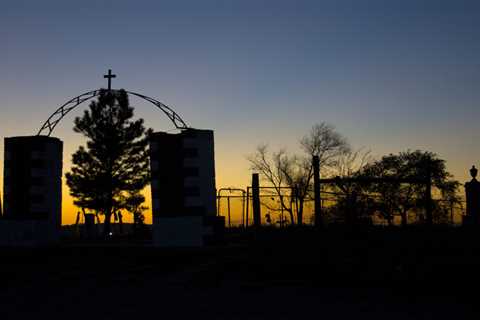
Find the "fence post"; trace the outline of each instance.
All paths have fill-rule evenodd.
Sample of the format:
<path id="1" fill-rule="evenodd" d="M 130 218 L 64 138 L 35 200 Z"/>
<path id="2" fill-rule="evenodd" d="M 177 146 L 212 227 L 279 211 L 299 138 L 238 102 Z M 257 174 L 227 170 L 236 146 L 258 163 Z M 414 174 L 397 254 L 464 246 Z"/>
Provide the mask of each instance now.
<path id="1" fill-rule="evenodd" d="M 245 191 L 242 191 L 242 227 L 245 228 Z"/>
<path id="2" fill-rule="evenodd" d="M 433 218 L 432 197 L 432 182 L 431 169 L 429 165 L 427 168 L 426 194 L 426 215 L 427 225 L 432 225 L 433 223 Z"/>
<path id="3" fill-rule="evenodd" d="M 259 227 L 261 224 L 261 214 L 259 188 L 259 177 L 258 173 L 253 173 L 252 176 L 252 190 L 253 218 L 253 222 L 255 227 Z"/>
<path id="4" fill-rule="evenodd" d="M 217 210 L 216 215 L 219 216 L 220 216 L 220 200 L 221 202 L 220 190 L 217 191 L 216 189 L 217 199 Z"/>
<path id="5" fill-rule="evenodd" d="M 227 198 L 227 202 L 228 214 L 228 225 L 230 229 L 231 226 L 231 214 L 230 199 L 230 193 Z"/>
<path id="6" fill-rule="evenodd" d="M 313 164 L 314 192 L 314 221 L 315 227 L 322 227 L 321 206 L 320 182 L 319 161 L 319 156 L 315 155 L 312 160 Z"/>
<path id="7" fill-rule="evenodd" d="M 248 227 L 249 223 L 249 204 L 250 192 L 250 188 L 251 187 L 247 186 L 246 200 L 245 217 L 245 227 Z"/>
<path id="8" fill-rule="evenodd" d="M 303 218 L 301 214 L 302 212 L 299 213 L 299 209 L 298 192 L 298 186 L 295 186 L 294 189 L 294 195 L 295 207 L 295 211 L 297 219 L 297 224 L 298 226 L 302 226 L 303 222 Z"/>
<path id="9" fill-rule="evenodd" d="M 285 220 L 284 222 L 284 209 L 283 200 L 283 196 L 284 195 L 280 194 L 280 204 L 281 208 L 280 223 L 280 227 L 283 228 L 284 224 Z"/>

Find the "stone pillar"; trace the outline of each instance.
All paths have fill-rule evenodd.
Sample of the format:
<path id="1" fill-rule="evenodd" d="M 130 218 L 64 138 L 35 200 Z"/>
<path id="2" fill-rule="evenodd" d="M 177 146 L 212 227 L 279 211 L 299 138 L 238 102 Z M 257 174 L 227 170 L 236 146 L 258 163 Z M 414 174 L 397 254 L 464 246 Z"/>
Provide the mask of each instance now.
<path id="1" fill-rule="evenodd" d="M 221 233 L 224 220 L 216 215 L 216 199 L 214 149 L 214 135 L 212 130 L 187 129 L 178 134 L 171 134 L 163 132 L 156 132 L 151 135 L 150 144 L 151 183 L 153 218 L 153 242 L 155 246 L 172 247 L 184 246 L 189 247 L 201 246 L 213 241 L 217 234 Z"/>
<path id="2" fill-rule="evenodd" d="M 480 225 L 480 182 L 476 178 L 478 171 L 473 165 L 470 171 L 472 178 L 470 182 L 465 183 L 466 200 L 467 204 L 466 209 L 466 215 L 463 222 L 464 225 Z"/>
<path id="3" fill-rule="evenodd" d="M 63 142 L 58 139 L 44 136 L 25 136 L 19 137 L 5 138 L 4 181 L 4 209 L 2 223 L 0 227 L 0 241 L 8 245 L 36 245 L 49 243 L 58 239 L 61 227 L 61 216 L 62 190 L 61 186 L 62 170 Z"/>

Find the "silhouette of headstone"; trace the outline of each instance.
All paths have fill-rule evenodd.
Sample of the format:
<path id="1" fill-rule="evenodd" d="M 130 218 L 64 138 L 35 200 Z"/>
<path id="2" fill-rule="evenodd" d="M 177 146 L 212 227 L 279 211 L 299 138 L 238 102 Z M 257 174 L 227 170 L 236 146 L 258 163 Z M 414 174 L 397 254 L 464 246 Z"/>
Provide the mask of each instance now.
<path id="1" fill-rule="evenodd" d="M 59 139 L 43 136 L 5 137 L 4 182 L 4 213 L 0 228 L 0 242 L 9 245 L 39 245 L 58 240 L 61 226 L 61 211 L 62 191 L 61 187 L 63 143 Z"/>
<path id="2" fill-rule="evenodd" d="M 480 182 L 476 178 L 478 171 L 473 165 L 470 171 L 472 178 L 470 182 L 465 183 L 466 201 L 467 205 L 466 210 L 466 215 L 464 219 L 463 223 L 467 225 L 480 225 Z"/>

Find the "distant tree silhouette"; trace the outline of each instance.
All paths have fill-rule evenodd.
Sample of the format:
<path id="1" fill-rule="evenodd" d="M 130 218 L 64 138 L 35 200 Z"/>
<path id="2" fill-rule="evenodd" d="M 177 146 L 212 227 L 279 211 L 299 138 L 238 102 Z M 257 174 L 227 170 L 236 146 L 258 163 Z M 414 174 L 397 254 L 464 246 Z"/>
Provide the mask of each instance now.
<path id="1" fill-rule="evenodd" d="M 294 210 L 297 214 L 296 220 L 298 225 L 303 224 L 303 214 L 304 204 L 309 194 L 313 178 L 312 157 L 316 154 L 320 160 L 320 169 L 333 166 L 337 163 L 340 156 L 350 151 L 351 149 L 345 137 L 338 133 L 332 125 L 323 122 L 313 126 L 309 133 L 301 139 L 301 146 L 305 153 L 301 155 L 289 155 L 285 149 L 270 153 L 266 144 L 258 146 L 255 153 L 247 157 L 251 165 L 251 169 L 259 172 L 266 182 L 274 188 L 276 194 L 280 199 L 279 204 L 290 216 L 290 220 L 294 222 Z M 290 198 L 296 205 L 294 209 L 291 201 L 289 206 L 285 192 L 282 187 L 289 187 L 291 191 Z"/>
<path id="2" fill-rule="evenodd" d="M 75 119 L 74 131 L 82 134 L 87 138 L 86 147 L 82 146 L 73 154 L 71 172 L 66 174 L 66 181 L 70 189 L 70 193 L 75 199 L 74 203 L 80 207 L 93 209 L 104 215 L 104 234 L 108 235 L 110 231 L 110 218 L 114 211 L 127 206 L 128 194 L 135 194 L 146 186 L 149 180 L 149 158 L 147 147 L 150 130 L 146 130 L 143 124 L 143 119 L 132 121 L 133 114 L 133 107 L 130 106 L 127 93 L 123 90 L 114 91 L 102 90 L 97 101 L 93 101 L 83 115 Z"/>
<path id="3" fill-rule="evenodd" d="M 372 199 L 366 194 L 362 183 L 349 181 L 338 184 L 323 184 L 323 190 L 343 195 L 336 198 L 336 204 L 327 209 L 325 208 L 324 213 L 329 216 L 328 219 L 336 222 L 341 221 L 347 223 L 355 223 L 354 220 L 359 220 L 356 218 L 370 219 L 373 207 Z M 363 148 L 355 150 L 351 149 L 347 150 L 337 157 L 333 164 L 327 168 L 325 176 L 344 178 L 352 178 L 359 177 L 367 165 L 372 163 L 373 159 L 370 154 L 370 151 Z"/>
<path id="4" fill-rule="evenodd" d="M 133 215 L 134 221 L 134 228 L 136 232 L 141 229 L 143 225 L 144 221 L 144 217 L 143 212 L 149 208 L 142 205 L 145 201 L 145 197 L 137 190 L 129 191 L 126 196 L 123 202 L 125 204 L 125 208 Z"/>
<path id="5" fill-rule="evenodd" d="M 437 155 L 431 152 L 418 150 L 414 151 L 409 150 L 396 155 L 392 154 L 384 156 L 379 160 L 365 166 L 360 175 L 367 178 L 372 177 L 378 178 L 387 177 L 425 179 L 430 174 L 432 181 L 432 185 L 440 196 L 448 201 L 444 202 L 434 201 L 435 217 L 437 222 L 444 220 L 441 214 L 449 211 L 443 206 L 461 202 L 457 192 L 460 183 L 452 178 L 453 177 L 446 169 L 445 160 L 439 159 Z M 376 205 L 378 209 L 391 225 L 394 215 L 400 215 L 403 226 L 407 225 L 408 221 L 407 217 L 409 212 L 415 212 L 422 218 L 425 206 L 425 197 L 426 187 L 424 184 L 394 183 L 372 183 L 364 186 L 366 191 L 376 193 L 381 197 L 376 200 Z"/>

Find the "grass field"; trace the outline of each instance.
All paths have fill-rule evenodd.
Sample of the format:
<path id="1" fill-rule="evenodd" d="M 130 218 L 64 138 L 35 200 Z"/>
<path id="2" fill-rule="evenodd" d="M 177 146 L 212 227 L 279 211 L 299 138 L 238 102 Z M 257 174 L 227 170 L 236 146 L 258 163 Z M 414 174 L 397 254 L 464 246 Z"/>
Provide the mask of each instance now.
<path id="1" fill-rule="evenodd" d="M 201 249 L 161 249 L 139 244 L 130 245 L 119 239 L 104 243 L 67 242 L 55 247 L 41 248 L 1 248 L 0 319 L 34 319 L 38 318 L 65 319 L 130 319 L 144 317 L 155 319 L 201 318 L 218 319 L 282 319 L 329 318 L 339 319 L 357 317 L 366 319 L 475 319 L 480 275 L 480 234 L 476 230 L 447 228 L 425 229 L 420 228 L 352 230 L 330 228 L 320 232 L 309 229 L 296 229 L 288 230 L 268 229 L 246 233 L 235 230 L 227 232 L 225 244 Z"/>

